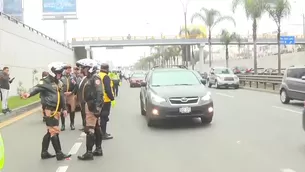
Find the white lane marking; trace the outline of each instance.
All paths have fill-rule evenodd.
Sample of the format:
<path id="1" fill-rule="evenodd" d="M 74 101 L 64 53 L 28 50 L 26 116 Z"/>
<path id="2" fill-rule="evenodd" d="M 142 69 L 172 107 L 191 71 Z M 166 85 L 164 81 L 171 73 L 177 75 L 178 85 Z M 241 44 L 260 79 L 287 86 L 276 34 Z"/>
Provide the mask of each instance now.
<path id="1" fill-rule="evenodd" d="M 86 135 L 85 131 L 84 133 L 83 131 L 80 135 L 81 137 L 85 137 Z"/>
<path id="2" fill-rule="evenodd" d="M 279 171 L 284 172 L 297 172 L 291 169 L 282 169 Z"/>
<path id="3" fill-rule="evenodd" d="M 73 155 L 77 153 L 82 144 L 82 142 L 76 142 L 70 150 L 69 154 Z"/>
<path id="4" fill-rule="evenodd" d="M 59 166 L 56 171 L 57 172 L 66 172 L 68 168 L 68 166 Z"/>
<path id="5" fill-rule="evenodd" d="M 286 111 L 299 114 L 302 114 L 302 112 L 290 109 L 277 106 L 271 106 L 274 108 L 280 109 Z"/>
<path id="6" fill-rule="evenodd" d="M 216 94 L 222 96 L 229 97 L 230 98 L 234 98 L 234 96 L 222 93 L 217 93 L 219 92 L 215 93 Z"/>

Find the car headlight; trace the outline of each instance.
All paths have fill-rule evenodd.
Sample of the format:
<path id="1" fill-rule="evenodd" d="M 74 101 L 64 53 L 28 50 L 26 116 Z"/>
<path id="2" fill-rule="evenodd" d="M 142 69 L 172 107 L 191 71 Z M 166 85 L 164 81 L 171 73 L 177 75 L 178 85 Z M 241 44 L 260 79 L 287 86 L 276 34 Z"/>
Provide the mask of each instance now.
<path id="1" fill-rule="evenodd" d="M 218 81 L 219 80 L 223 80 L 223 78 L 219 76 L 217 76 Z"/>
<path id="2" fill-rule="evenodd" d="M 154 102 L 161 103 L 166 101 L 167 100 L 155 94 L 151 93 L 151 98 Z"/>
<path id="3" fill-rule="evenodd" d="M 211 99 L 211 93 L 209 91 L 206 95 L 201 98 L 201 100 L 206 101 L 212 100 Z"/>

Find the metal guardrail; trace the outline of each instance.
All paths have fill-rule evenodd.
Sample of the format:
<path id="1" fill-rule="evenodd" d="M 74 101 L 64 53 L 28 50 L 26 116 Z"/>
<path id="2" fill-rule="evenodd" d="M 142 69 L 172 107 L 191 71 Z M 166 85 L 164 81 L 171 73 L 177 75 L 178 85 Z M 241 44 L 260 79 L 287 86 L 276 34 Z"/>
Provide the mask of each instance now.
<path id="1" fill-rule="evenodd" d="M 276 90 L 276 86 L 279 86 L 282 82 L 283 76 L 281 75 L 237 75 L 239 78 L 241 86 L 244 86 L 249 85 L 249 87 L 255 88 L 259 88 L 266 89 L 269 87 L 267 86 L 272 86 L 272 90 Z"/>
<path id="2" fill-rule="evenodd" d="M 0 16 L 11 21 L 12 22 L 22 26 L 22 27 L 26 28 L 31 31 L 45 38 L 58 44 L 71 50 L 72 50 L 74 49 L 70 47 L 60 42 L 59 42 L 53 38 L 50 37 L 35 29 L 21 22 L 17 19 L 11 16 L 4 13 L 0 12 Z"/>
<path id="3" fill-rule="evenodd" d="M 128 36 L 116 36 L 108 37 L 104 36 L 96 37 L 82 37 L 72 38 L 73 41 L 80 41 L 78 42 L 87 41 L 96 41 L 115 40 L 145 40 L 164 39 L 185 39 L 185 36 L 173 35 L 169 35 L 151 36 L 130 36 L 126 35 Z M 258 34 L 257 39 L 277 39 L 277 36 L 275 35 L 259 35 Z M 207 38 L 207 37 L 202 35 L 198 36 L 192 35 L 190 35 L 186 38 L 191 39 L 198 39 Z M 305 36 L 303 35 L 294 35 L 296 39 L 305 39 Z M 218 35 L 214 36 L 213 35 L 212 39 L 214 38 L 218 39 L 221 37 Z M 243 37 L 246 41 L 248 38 L 248 36 L 242 36 L 242 39 Z"/>

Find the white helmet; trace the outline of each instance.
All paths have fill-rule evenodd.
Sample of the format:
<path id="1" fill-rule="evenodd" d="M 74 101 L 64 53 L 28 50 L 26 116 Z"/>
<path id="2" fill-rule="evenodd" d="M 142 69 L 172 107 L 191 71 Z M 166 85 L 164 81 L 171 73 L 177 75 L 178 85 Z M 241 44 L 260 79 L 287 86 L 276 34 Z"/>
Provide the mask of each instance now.
<path id="1" fill-rule="evenodd" d="M 53 62 L 49 64 L 48 67 L 48 71 L 49 75 L 53 76 L 51 77 L 56 77 L 56 74 L 62 74 L 65 68 L 66 68 L 66 64 L 62 62 Z"/>
<path id="2" fill-rule="evenodd" d="M 78 60 L 76 63 L 76 66 L 79 67 L 83 68 L 84 67 L 89 67 L 88 73 L 89 71 L 89 73 L 93 73 L 97 70 L 97 66 L 98 66 L 96 61 L 92 59 L 80 59 L 82 60 Z"/>

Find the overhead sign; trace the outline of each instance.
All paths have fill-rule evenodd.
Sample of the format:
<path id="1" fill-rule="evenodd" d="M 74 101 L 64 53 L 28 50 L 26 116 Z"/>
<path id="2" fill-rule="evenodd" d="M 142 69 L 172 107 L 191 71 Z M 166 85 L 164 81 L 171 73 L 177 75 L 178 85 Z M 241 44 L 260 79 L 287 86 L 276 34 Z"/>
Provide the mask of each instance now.
<path id="1" fill-rule="evenodd" d="M 42 0 L 42 6 L 43 16 L 55 16 L 56 18 L 60 18 L 60 17 L 64 18 L 64 16 L 76 16 L 77 12 L 77 7 L 76 0 Z"/>
<path id="2" fill-rule="evenodd" d="M 295 44 L 295 36 L 280 36 L 280 44 L 285 45 L 290 45 Z"/>
<path id="3" fill-rule="evenodd" d="M 2 7 L 3 9 L 3 13 L 4 13 L 13 17 L 17 19 L 22 22 L 23 22 L 23 5 L 22 0 L 2 0 L 3 2 L 1 9 Z"/>

